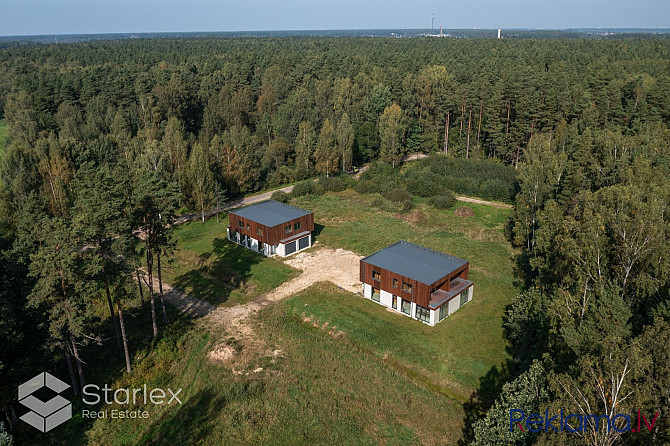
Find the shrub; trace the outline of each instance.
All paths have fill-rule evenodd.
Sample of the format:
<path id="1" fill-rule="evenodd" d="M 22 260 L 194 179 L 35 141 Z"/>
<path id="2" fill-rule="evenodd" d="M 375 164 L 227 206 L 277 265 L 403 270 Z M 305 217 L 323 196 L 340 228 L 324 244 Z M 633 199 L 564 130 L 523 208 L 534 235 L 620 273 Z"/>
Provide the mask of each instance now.
<path id="1" fill-rule="evenodd" d="M 351 179 L 347 176 L 340 176 L 336 177 L 323 177 L 319 178 L 318 183 L 325 191 L 340 192 L 346 189 L 351 186 Z"/>
<path id="2" fill-rule="evenodd" d="M 279 202 L 286 203 L 288 202 L 290 198 L 289 194 L 283 191 L 277 191 L 272 194 L 271 199 L 275 200 Z"/>
<path id="3" fill-rule="evenodd" d="M 402 203 L 408 200 L 412 200 L 412 196 L 409 192 L 404 189 L 399 188 L 395 187 L 395 188 L 383 192 L 383 196 L 389 200 L 398 203 Z"/>
<path id="4" fill-rule="evenodd" d="M 404 201 L 403 200 L 402 212 L 407 212 L 414 208 L 414 203 L 412 199 L 408 199 Z"/>
<path id="5" fill-rule="evenodd" d="M 310 194 L 318 194 L 317 190 L 316 183 L 310 180 L 306 180 L 295 185 L 291 193 L 291 197 L 298 197 Z"/>
<path id="6" fill-rule="evenodd" d="M 444 195 L 439 195 L 434 197 L 430 199 L 429 203 L 438 209 L 447 209 L 452 207 L 456 202 L 454 194 L 447 190 L 448 193 Z"/>

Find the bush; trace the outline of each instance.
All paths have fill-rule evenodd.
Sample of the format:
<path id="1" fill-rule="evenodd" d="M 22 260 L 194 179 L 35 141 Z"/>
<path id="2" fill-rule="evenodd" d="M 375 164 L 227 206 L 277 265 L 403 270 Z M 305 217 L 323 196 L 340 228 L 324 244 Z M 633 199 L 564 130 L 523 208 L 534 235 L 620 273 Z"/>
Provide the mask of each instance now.
<path id="1" fill-rule="evenodd" d="M 314 181 L 306 180 L 295 185 L 290 195 L 292 198 L 312 194 L 318 195 L 323 193 L 323 187 L 317 187 L 317 185 Z"/>
<path id="2" fill-rule="evenodd" d="M 283 191 L 277 191 L 272 194 L 271 199 L 275 200 L 279 202 L 286 203 L 288 202 L 290 198 L 289 194 Z"/>
<path id="3" fill-rule="evenodd" d="M 412 199 L 408 199 L 404 201 L 403 200 L 402 212 L 407 212 L 414 208 L 414 203 Z"/>
<path id="4" fill-rule="evenodd" d="M 438 209 L 446 209 L 450 208 L 455 204 L 456 200 L 454 194 L 447 190 L 448 193 L 444 195 L 439 195 L 434 197 L 430 199 L 429 203 Z"/>
<path id="5" fill-rule="evenodd" d="M 347 176 L 340 176 L 336 177 L 323 177 L 319 178 L 318 183 L 325 191 L 338 192 L 345 190 L 351 186 L 351 179 Z"/>
<path id="6" fill-rule="evenodd" d="M 383 191 L 383 196 L 389 200 L 398 203 L 402 203 L 408 200 L 412 200 L 412 196 L 409 192 L 404 189 L 398 188 L 397 187 L 384 192 Z"/>

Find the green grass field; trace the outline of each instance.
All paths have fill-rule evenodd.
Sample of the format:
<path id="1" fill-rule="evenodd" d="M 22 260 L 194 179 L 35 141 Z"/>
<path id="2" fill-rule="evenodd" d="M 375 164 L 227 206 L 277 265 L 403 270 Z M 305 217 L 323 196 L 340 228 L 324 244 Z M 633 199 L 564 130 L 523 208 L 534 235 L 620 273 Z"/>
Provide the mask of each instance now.
<path id="1" fill-rule="evenodd" d="M 0 119 L 0 160 L 4 154 L 6 147 L 6 142 L 8 130 L 7 125 L 4 119 Z"/>
<path id="2" fill-rule="evenodd" d="M 166 282 L 177 288 L 185 291 L 193 296 L 215 304 L 226 304 L 230 305 L 242 303 L 274 288 L 297 274 L 295 270 L 276 259 L 265 257 L 228 241 L 226 237 L 227 218 L 220 219 L 212 218 L 203 223 L 197 221 L 178 226 L 175 230 L 177 245 L 172 261 L 163 265 L 163 277 Z"/>
<path id="3" fill-rule="evenodd" d="M 467 204 L 476 213 L 473 218 L 457 217 L 453 209 L 440 211 L 420 203 L 406 214 L 375 209 L 369 205 L 374 197 L 348 192 L 302 197 L 291 202 L 315 211 L 319 243 L 368 254 L 401 238 L 466 258 L 471 262 L 470 278 L 475 282 L 474 300 L 434 328 L 391 312 L 378 305 L 323 282 L 254 315 L 251 324 L 255 334 L 253 345 L 230 337 L 223 326 L 214 330 L 203 321 L 180 320 L 147 352 L 140 348 L 138 364 L 132 374 L 114 373 L 107 376 L 116 387 L 148 384 L 184 389 L 182 406 L 146 406 L 151 416 L 145 420 L 101 420 L 68 422 L 73 434 L 86 431 L 86 443 L 103 445 L 150 444 L 264 444 L 281 445 L 386 444 L 390 445 L 455 444 L 461 438 L 466 414 L 465 408 L 475 391 L 487 392 L 480 380 L 501 370 L 507 357 L 501 324 L 504 308 L 514 294 L 513 253 L 503 234 L 510 210 Z M 190 223 L 176 229 L 178 248 L 173 265 L 166 268 L 165 281 L 182 285 L 195 295 L 216 302 L 239 303 L 272 288 L 297 273 L 278 260 L 265 258 L 225 241 L 226 220 Z M 230 362 L 213 363 L 207 353 L 223 342 L 239 352 Z M 67 444 L 55 433 L 53 444 Z"/>

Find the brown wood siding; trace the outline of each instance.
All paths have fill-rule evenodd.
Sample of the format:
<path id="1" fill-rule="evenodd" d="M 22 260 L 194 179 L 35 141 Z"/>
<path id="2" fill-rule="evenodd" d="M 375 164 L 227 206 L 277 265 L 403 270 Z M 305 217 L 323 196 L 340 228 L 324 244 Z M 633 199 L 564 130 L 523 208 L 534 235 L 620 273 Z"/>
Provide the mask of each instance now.
<path id="1" fill-rule="evenodd" d="M 248 236 L 267 244 L 274 245 L 279 244 L 280 240 L 301 232 L 314 230 L 314 215 L 311 213 L 296 219 L 288 221 L 279 225 L 272 227 L 261 225 L 252 220 L 246 219 L 235 214 L 231 211 L 229 214 L 229 224 L 231 231 L 239 232 L 243 236 Z M 294 225 L 299 220 L 301 224 L 301 228 L 296 231 L 292 231 L 287 235 L 284 228 L 289 224 Z M 263 228 L 263 237 L 256 234 L 259 227 Z M 243 221 L 244 228 L 238 228 L 238 221 Z M 250 231 L 246 230 L 246 223 L 250 223 Z"/>
<path id="2" fill-rule="evenodd" d="M 440 289 L 448 291 L 451 280 L 457 277 L 468 280 L 469 263 L 460 268 L 445 275 L 445 277 L 432 284 L 428 285 L 367 263 L 361 260 L 360 265 L 360 276 L 361 282 L 368 284 L 409 301 L 413 301 L 418 305 L 428 307 L 431 297 L 431 290 L 440 284 Z M 402 283 L 403 281 L 412 285 L 412 294 L 402 290 Z M 372 279 L 372 271 L 379 272 L 381 276 L 379 281 Z M 393 278 L 398 279 L 398 287 L 394 289 L 393 284 Z"/>

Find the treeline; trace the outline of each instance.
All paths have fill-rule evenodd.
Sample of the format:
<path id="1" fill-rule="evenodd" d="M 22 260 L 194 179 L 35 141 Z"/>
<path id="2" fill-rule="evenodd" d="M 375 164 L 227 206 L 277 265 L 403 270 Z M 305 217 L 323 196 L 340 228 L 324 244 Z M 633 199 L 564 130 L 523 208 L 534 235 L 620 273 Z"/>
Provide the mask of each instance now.
<path id="1" fill-rule="evenodd" d="M 515 427 L 510 433 L 510 409 L 521 409 L 529 414 L 567 414 L 603 416 L 570 420 L 572 434 L 562 434 L 561 444 L 611 445 L 616 444 L 668 444 L 670 440 L 670 420 L 664 415 L 670 406 L 670 213 L 670 150 L 666 140 L 651 146 L 635 137 L 605 131 L 595 138 L 592 132 L 580 133 L 569 126 L 565 131 L 533 136 L 519 165 L 519 189 L 513 220 L 513 240 L 520 247 L 519 270 L 524 274 L 527 287 L 507 309 L 504 322 L 512 356 L 502 376 L 488 387 L 501 386 L 497 400 L 489 408 L 483 392 L 472 396 L 468 420 L 476 420 L 473 430 L 465 429 L 477 445 L 546 444 L 552 432 L 535 433 Z M 637 425 L 638 410 L 647 418 Z M 560 429 L 560 422 L 554 419 L 553 426 Z"/>

